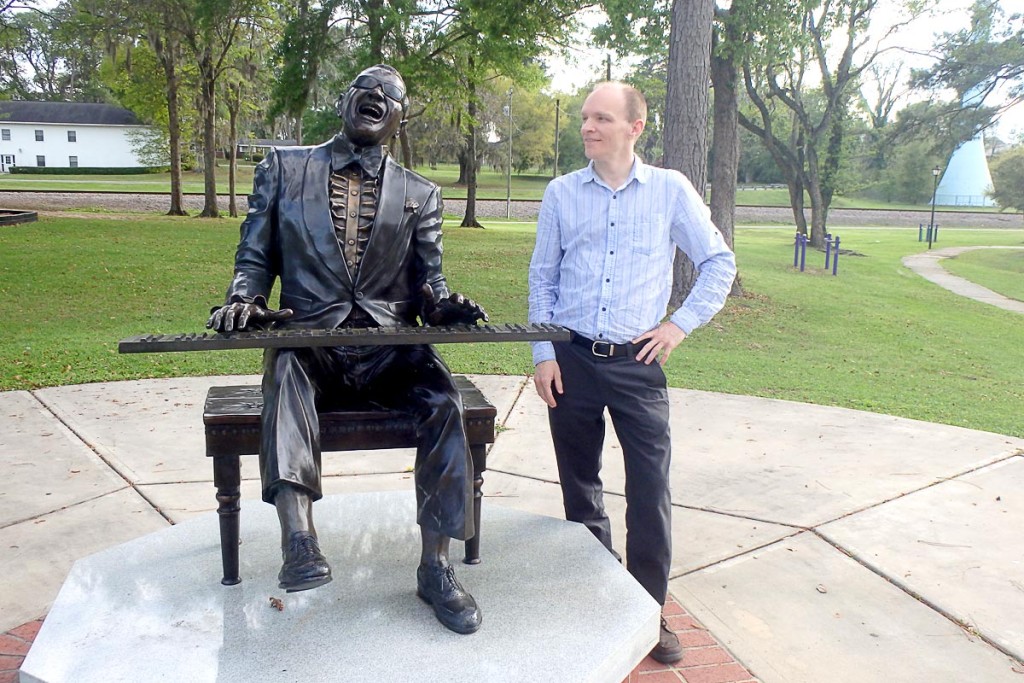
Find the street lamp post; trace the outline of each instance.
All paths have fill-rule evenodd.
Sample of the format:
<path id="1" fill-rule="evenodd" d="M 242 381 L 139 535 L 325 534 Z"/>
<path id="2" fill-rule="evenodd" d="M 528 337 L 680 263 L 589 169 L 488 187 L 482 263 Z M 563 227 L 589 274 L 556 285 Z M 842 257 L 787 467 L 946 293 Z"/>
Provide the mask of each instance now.
<path id="1" fill-rule="evenodd" d="M 935 229 L 934 221 L 935 217 L 935 206 L 936 202 L 937 186 L 941 172 L 941 168 L 937 166 L 932 169 L 933 181 L 933 194 L 931 204 L 931 215 L 928 232 L 928 249 L 931 250 Z"/>
<path id="2" fill-rule="evenodd" d="M 512 142 L 513 129 L 512 120 L 512 102 L 513 88 L 510 87 L 507 94 L 508 98 L 507 112 L 508 116 L 508 165 L 507 186 L 506 209 L 506 218 L 511 219 L 511 186 L 512 164 L 513 157 Z"/>

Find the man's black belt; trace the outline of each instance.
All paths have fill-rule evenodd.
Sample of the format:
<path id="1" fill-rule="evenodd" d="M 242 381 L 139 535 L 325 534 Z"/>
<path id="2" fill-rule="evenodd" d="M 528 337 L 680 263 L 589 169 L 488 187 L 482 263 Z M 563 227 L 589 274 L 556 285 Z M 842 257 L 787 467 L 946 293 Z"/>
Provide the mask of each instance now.
<path id="1" fill-rule="evenodd" d="M 573 332 L 571 341 L 575 344 L 586 348 L 596 357 L 604 358 L 625 357 L 635 357 L 642 347 L 642 344 L 625 343 L 617 344 L 605 341 L 598 340 L 596 341 Z"/>

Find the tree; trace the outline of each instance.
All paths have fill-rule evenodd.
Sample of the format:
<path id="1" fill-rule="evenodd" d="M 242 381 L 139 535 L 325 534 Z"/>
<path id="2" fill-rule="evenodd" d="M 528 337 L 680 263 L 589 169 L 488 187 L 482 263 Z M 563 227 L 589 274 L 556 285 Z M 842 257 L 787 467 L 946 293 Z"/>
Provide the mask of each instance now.
<path id="1" fill-rule="evenodd" d="M 706 184 L 708 109 L 708 85 L 710 77 L 711 41 L 714 0 L 674 0 L 672 5 L 668 65 L 666 110 L 675 113 L 665 121 L 664 140 L 664 166 L 681 171 L 703 197 Z M 689 292 L 696 277 L 694 265 L 683 252 L 677 250 L 674 265 L 674 273 L 670 307 L 679 307 Z"/>
<path id="2" fill-rule="evenodd" d="M 235 42 L 244 31 L 244 26 L 254 21 L 259 0 L 160 0 L 170 3 L 175 24 L 181 28 L 180 36 L 189 48 L 198 69 L 200 90 L 200 111 L 203 123 L 204 193 L 204 207 L 199 217 L 219 217 L 216 183 L 216 97 L 218 80 L 227 68 L 229 63 L 228 57 Z"/>
<path id="3" fill-rule="evenodd" d="M 964 108 L 980 108 L 985 99 L 1001 86 L 1006 86 L 1008 92 L 1002 104 L 992 111 L 993 116 L 1024 100 L 1024 14 L 1016 13 L 1006 17 L 997 0 L 977 0 L 972 7 L 970 25 L 958 31 L 942 33 L 935 53 L 936 63 L 928 69 L 916 70 L 911 74 L 913 87 L 936 91 L 950 88 L 956 92 Z"/>
<path id="4" fill-rule="evenodd" d="M 788 53 L 777 49 L 774 37 L 761 33 L 765 26 L 750 26 L 758 30 L 744 34 L 745 42 L 757 48 L 744 54 L 743 81 L 746 92 L 758 114 L 750 117 L 740 112 L 739 123 L 761 138 L 785 176 L 798 232 L 809 233 L 803 208 L 805 191 L 811 202 L 810 242 L 814 246 L 823 248 L 828 213 L 840 164 L 851 99 L 861 74 L 880 54 L 885 38 L 908 21 L 895 22 L 877 40 L 870 42 L 864 37 L 878 0 L 806 0 L 799 6 L 800 28 L 788 32 L 795 40 L 781 43 Z M 775 110 L 782 107 L 792 119 L 791 133 L 788 139 L 780 136 L 775 127 Z M 820 79 L 820 98 L 804 85 L 805 78 L 811 69 Z"/>
<path id="5" fill-rule="evenodd" d="M 1004 209 L 1010 208 L 1024 213 L 1024 147 L 1017 147 L 996 158 L 990 168 L 993 182 L 993 190 L 990 196 Z"/>

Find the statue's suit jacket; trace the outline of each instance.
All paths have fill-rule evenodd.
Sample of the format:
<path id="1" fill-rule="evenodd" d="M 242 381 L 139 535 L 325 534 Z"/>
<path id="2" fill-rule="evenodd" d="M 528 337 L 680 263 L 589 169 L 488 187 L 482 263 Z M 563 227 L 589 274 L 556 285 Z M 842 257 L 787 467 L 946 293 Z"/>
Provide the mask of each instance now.
<path id="1" fill-rule="evenodd" d="M 387 158 L 381 173 L 376 217 L 358 270 L 354 274 L 347 265 L 331 219 L 329 192 L 333 140 L 318 146 L 274 148 L 256 168 L 248 213 L 241 227 L 241 239 L 236 253 L 235 274 L 227 292 L 227 301 L 266 304 L 276 277 L 280 280 L 280 306 L 295 311 L 286 326 L 331 329 L 343 323 L 356 303 L 382 326 L 414 324 L 422 302 L 421 286 L 429 283 L 436 301 L 450 295 L 441 269 L 442 243 L 441 238 L 442 206 L 438 186 Z"/>

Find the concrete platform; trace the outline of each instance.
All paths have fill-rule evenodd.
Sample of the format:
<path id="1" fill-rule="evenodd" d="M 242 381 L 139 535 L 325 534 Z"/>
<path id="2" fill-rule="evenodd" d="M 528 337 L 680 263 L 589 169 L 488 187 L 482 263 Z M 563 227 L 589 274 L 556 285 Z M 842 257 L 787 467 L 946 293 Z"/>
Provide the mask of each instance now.
<path id="1" fill-rule="evenodd" d="M 21 683 L 115 681 L 440 681 L 444 680 L 621 682 L 655 645 L 660 608 L 583 526 L 553 518 L 489 505 L 484 509 L 489 545 L 482 565 L 457 565 L 457 575 L 480 603 L 484 618 L 480 632 L 467 636 L 451 633 L 437 622 L 431 609 L 414 595 L 419 543 L 412 492 L 330 495 L 317 503 L 317 522 L 324 552 L 331 559 L 335 581 L 315 590 L 288 594 L 277 587 L 279 527 L 272 506 L 251 506 L 242 513 L 241 585 L 222 587 L 216 514 L 208 514 L 79 560 L 72 569 L 22 667 Z M 273 596 L 284 602 L 280 612 L 269 604 Z"/>

